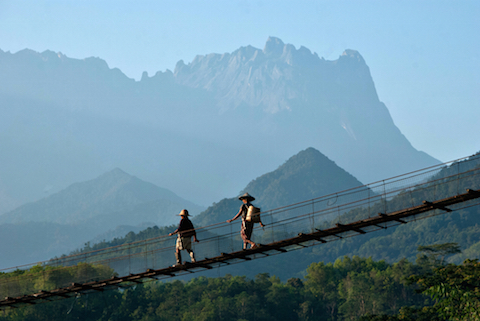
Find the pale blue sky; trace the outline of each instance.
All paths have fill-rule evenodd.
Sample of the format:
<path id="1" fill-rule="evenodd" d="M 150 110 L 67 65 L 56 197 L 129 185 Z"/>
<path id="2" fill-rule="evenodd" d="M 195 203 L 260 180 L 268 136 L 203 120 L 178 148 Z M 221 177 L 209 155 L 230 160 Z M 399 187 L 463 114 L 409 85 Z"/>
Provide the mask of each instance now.
<path id="1" fill-rule="evenodd" d="M 269 36 L 275 36 L 297 47 L 304 46 L 328 60 L 335 60 L 346 48 L 360 51 L 369 66 L 380 98 L 388 107 L 395 123 L 416 149 L 422 150 L 443 161 L 453 160 L 480 151 L 478 127 L 480 118 L 480 1 L 405 0 L 401 1 L 378 0 L 374 1 L 349 0 L 321 1 L 180 1 L 62 0 L 0 0 L 0 49 L 14 53 L 25 48 L 41 52 L 47 49 L 62 53 L 71 58 L 101 57 L 113 68 L 118 68 L 131 78 L 139 79 L 144 70 L 153 75 L 158 71 L 173 70 L 177 61 L 183 59 L 187 64 L 198 54 L 231 52 L 242 46 L 250 45 L 262 49 Z"/>

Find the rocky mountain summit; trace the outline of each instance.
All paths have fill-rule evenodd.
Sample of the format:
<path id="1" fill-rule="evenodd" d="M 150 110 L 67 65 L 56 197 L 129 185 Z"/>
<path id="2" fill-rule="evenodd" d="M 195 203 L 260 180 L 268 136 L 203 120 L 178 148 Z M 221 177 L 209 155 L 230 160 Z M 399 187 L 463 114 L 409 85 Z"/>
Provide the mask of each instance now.
<path id="1" fill-rule="evenodd" d="M 175 68 L 174 77 L 176 82 L 187 87 L 205 89 L 215 97 L 219 112 L 234 115 L 239 121 L 251 123 L 257 130 L 249 136 L 246 132 L 243 136 L 251 141 L 259 138 L 259 132 L 268 131 L 268 135 L 276 137 L 275 143 L 283 149 L 294 142 L 295 146 L 304 148 L 313 146 L 364 182 L 371 182 L 439 162 L 425 153 L 415 150 L 395 125 L 386 107 L 379 99 L 368 66 L 360 53 L 354 50 L 345 50 L 337 60 L 328 61 L 304 47 L 297 49 L 292 44 L 284 44 L 279 38 L 269 37 L 263 50 L 249 46 L 241 48 L 232 53 L 198 56 L 188 65 L 180 61 Z"/>
<path id="2" fill-rule="evenodd" d="M 204 56 L 198 56 L 187 66 L 182 60 L 176 66 L 174 76 L 177 83 L 190 87 L 201 88 L 213 92 L 221 108 L 236 108 L 243 104 L 260 108 L 265 112 L 274 114 L 284 110 L 290 111 L 296 107 L 306 109 L 300 105 L 307 103 L 318 103 L 317 108 L 322 109 L 334 108 L 334 104 L 339 103 L 332 98 L 345 98 L 349 96 L 362 96 L 364 104 L 379 101 L 367 66 L 363 58 L 357 51 L 347 49 L 337 61 L 327 61 L 303 46 L 297 50 L 293 45 L 283 43 L 280 39 L 271 37 L 267 41 L 263 50 L 257 49 L 251 46 L 243 47 L 230 54 L 211 54 Z"/>

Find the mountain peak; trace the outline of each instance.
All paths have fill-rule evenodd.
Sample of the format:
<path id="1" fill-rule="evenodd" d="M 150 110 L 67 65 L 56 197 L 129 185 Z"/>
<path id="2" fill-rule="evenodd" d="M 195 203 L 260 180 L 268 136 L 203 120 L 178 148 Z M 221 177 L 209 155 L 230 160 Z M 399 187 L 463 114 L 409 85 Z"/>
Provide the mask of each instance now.
<path id="1" fill-rule="evenodd" d="M 268 56 L 274 56 L 278 57 L 282 55 L 284 48 L 285 44 L 284 43 L 281 39 L 274 37 L 269 37 L 265 45 L 263 52 Z"/>
<path id="2" fill-rule="evenodd" d="M 366 63 L 364 59 L 360 53 L 358 51 L 350 49 L 346 49 L 339 58 L 340 61 L 348 59 L 348 60 L 359 63 L 365 65 L 366 65 Z"/>
<path id="3" fill-rule="evenodd" d="M 43 221 L 64 224 L 76 224 L 95 217 L 120 212 L 126 212 L 139 206 L 150 206 L 147 204 L 162 204 L 166 208 L 173 208 L 172 212 L 179 210 L 186 204 L 190 205 L 193 211 L 199 211 L 197 206 L 181 198 L 171 191 L 140 179 L 125 172 L 119 168 L 114 169 L 101 175 L 94 179 L 87 181 L 75 183 L 63 190 L 38 201 L 23 205 L 12 211 L 1 216 L 0 223 L 14 223 L 34 221 Z M 111 224 L 130 224 L 136 220 L 130 215 L 122 221 L 115 221 Z M 170 218 L 165 218 L 165 222 L 171 222 Z M 161 210 L 155 210 L 158 214 Z"/>
<path id="4" fill-rule="evenodd" d="M 103 175 L 116 176 L 127 176 L 131 177 L 132 176 L 121 169 L 117 167 L 112 170 L 108 172 L 107 172 Z"/>
<path id="5" fill-rule="evenodd" d="M 249 183 L 245 189 L 257 198 L 258 202 L 267 208 L 273 208 L 283 206 L 354 187 L 363 185 L 360 181 L 344 170 L 315 148 L 310 147 L 289 158 L 286 162 L 274 171 L 261 176 Z"/>
<path id="6" fill-rule="evenodd" d="M 296 203 L 363 185 L 360 181 L 338 166 L 315 148 L 308 148 L 291 157 L 282 165 L 275 170 L 261 176 L 250 182 L 240 194 L 247 192 L 256 198 L 255 204 L 265 210 L 269 210 Z M 237 197 L 229 199 L 225 199 L 215 204 L 195 218 L 198 225 L 208 225 L 216 222 L 225 220 L 231 217 L 231 213 L 235 213 L 240 205 Z"/>
<path id="7" fill-rule="evenodd" d="M 113 187 L 111 186 L 120 186 L 126 184 L 131 181 L 137 179 L 137 178 L 127 173 L 121 169 L 119 168 L 114 168 L 113 170 L 106 172 L 95 179 L 94 179 L 89 182 L 95 182 L 96 185 L 100 182 L 104 182 L 101 184 L 108 189 Z M 75 183 L 78 184 L 83 184 L 81 183 Z"/>

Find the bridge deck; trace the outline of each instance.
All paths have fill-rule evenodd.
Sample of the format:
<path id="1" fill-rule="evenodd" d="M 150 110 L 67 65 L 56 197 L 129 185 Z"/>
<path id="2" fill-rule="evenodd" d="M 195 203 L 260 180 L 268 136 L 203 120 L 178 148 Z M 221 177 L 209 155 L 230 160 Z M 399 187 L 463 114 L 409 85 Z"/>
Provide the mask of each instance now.
<path id="1" fill-rule="evenodd" d="M 80 283 L 74 283 L 70 286 L 48 291 L 41 291 L 37 293 L 15 297 L 7 297 L 0 301 L 0 309 L 17 307 L 26 304 L 34 304 L 61 298 L 67 298 L 82 293 L 102 291 L 128 285 L 134 283 L 140 283 L 147 279 L 161 279 L 212 268 L 219 265 L 235 263 L 239 261 L 246 261 L 257 258 L 257 254 L 264 256 L 282 253 L 304 247 L 328 242 L 347 237 L 363 234 L 396 225 L 407 223 L 409 218 L 415 217 L 417 219 L 426 217 L 428 213 L 438 209 L 447 212 L 452 212 L 449 206 L 480 198 L 480 190 L 467 189 L 466 193 L 461 194 L 435 201 L 424 200 L 421 205 L 415 206 L 389 213 L 379 213 L 375 216 L 346 224 L 337 223 L 334 227 L 322 230 L 315 229 L 313 233 L 299 233 L 297 236 L 261 245 L 257 248 L 226 253 L 210 258 L 205 258 L 194 263 L 158 269 L 149 269 L 143 272 L 120 277 L 113 277 L 105 280 Z"/>

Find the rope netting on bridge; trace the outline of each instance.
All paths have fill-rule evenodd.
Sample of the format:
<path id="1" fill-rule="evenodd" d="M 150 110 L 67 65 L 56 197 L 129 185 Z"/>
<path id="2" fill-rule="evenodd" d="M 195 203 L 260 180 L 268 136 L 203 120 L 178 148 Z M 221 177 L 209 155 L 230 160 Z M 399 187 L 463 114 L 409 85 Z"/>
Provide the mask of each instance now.
<path id="1" fill-rule="evenodd" d="M 480 190 L 480 155 L 474 156 L 427 168 L 381 181 L 279 208 L 263 211 L 261 215 L 262 221 L 266 226 L 262 228 L 256 224 L 253 233 L 254 242 L 261 244 L 270 244 L 302 234 L 306 234 L 357 221 L 378 217 L 379 213 L 386 214 L 432 202 L 464 193 L 467 189 Z M 176 263 L 174 258 L 176 236 L 166 235 L 145 240 L 49 260 L 8 269 L 0 270 L 0 298 L 5 299 L 67 287 L 73 285 L 130 275 L 152 270 L 164 269 Z M 197 261 L 220 256 L 225 253 L 242 251 L 243 242 L 240 237 L 240 220 L 231 223 L 221 222 L 208 226 L 196 227 L 197 236 L 200 242 L 193 245 Z M 319 244 L 336 239 L 336 237 L 319 240 L 312 240 L 302 244 L 286 247 L 282 252 Z M 443 213 L 443 209 L 433 209 L 427 213 L 407 217 L 405 221 L 418 219 Z M 448 210 L 456 210 L 467 207 L 478 205 L 478 198 L 470 201 L 451 205 Z M 377 225 L 373 225 L 361 232 L 368 232 L 388 227 Z M 358 235 L 355 230 L 343 232 L 342 237 Z M 265 257 L 263 253 L 253 254 L 252 258 Z M 174 275 L 192 273 L 187 269 Z M 387 226 L 397 225 L 402 223 L 394 221 Z"/>

